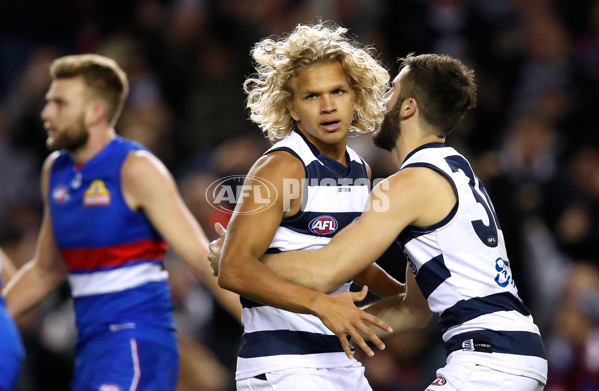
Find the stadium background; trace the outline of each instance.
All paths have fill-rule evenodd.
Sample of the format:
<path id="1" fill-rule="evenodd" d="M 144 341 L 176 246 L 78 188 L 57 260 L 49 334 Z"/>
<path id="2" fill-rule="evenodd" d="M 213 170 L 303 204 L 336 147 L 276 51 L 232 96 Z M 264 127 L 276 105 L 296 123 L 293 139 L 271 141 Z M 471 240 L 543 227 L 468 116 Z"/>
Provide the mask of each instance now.
<path id="1" fill-rule="evenodd" d="M 39 172 L 45 155 L 45 136 L 39 115 L 49 83 L 47 67 L 59 55 L 94 52 L 112 57 L 122 65 L 130 78 L 131 92 L 117 131 L 150 147 L 174 173 L 185 200 L 210 237 L 214 238 L 213 222 L 227 219 L 206 204 L 203 190 L 214 180 L 227 175 L 243 175 L 268 144 L 244 109 L 243 79 L 252 72 L 249 48 L 262 37 L 289 32 L 296 23 L 330 19 L 346 27 L 361 42 L 375 47 L 392 75 L 397 74 L 397 58 L 409 53 L 442 52 L 458 57 L 476 70 L 480 105 L 451 135 L 449 143 L 467 154 L 493 198 L 507 242 L 510 260 L 521 295 L 542 331 L 550 359 L 549 391 L 599 391 L 599 251 L 599 135 L 596 118 L 599 108 L 599 1 L 531 0 L 141 0 L 22 0 L 0 2 L 0 243 L 19 266 L 28 260 L 33 251 L 42 211 L 39 187 Z M 184 357 L 179 390 L 232 391 L 234 361 L 241 328 L 214 302 L 208 290 L 196 282 L 175 253 L 167 258 Z M 20 324 L 28 355 L 18 391 L 67 391 L 72 367 L 75 333 L 67 286 L 63 286 Z M 387 340 L 387 350 L 369 358 L 361 357 L 374 391 L 421 390 L 434 378 L 434 371 L 445 361 L 438 328 L 434 320 L 426 330 L 400 334 Z M 353 137 L 351 143 L 371 165 L 375 179 L 394 172 L 389 155 L 371 146 L 368 137 Z M 394 248 L 380 262 L 400 279 L 405 265 Z"/>

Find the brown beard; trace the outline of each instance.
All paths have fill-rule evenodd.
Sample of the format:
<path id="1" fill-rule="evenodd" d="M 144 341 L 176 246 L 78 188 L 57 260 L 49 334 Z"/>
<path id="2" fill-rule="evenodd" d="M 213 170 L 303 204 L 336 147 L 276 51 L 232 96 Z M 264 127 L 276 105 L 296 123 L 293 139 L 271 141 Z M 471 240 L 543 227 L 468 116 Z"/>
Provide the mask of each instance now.
<path id="1" fill-rule="evenodd" d="M 386 150 L 391 151 L 395 148 L 397 139 L 401 131 L 401 118 L 400 113 L 401 107 L 400 100 L 399 98 L 392 109 L 386 113 L 385 113 L 383 121 L 378 132 L 374 133 L 373 140 L 374 144 L 378 147 Z"/>
<path id="2" fill-rule="evenodd" d="M 89 133 L 86 127 L 85 128 L 83 113 L 81 115 L 75 124 L 63 129 L 52 141 L 47 140 L 47 147 L 53 151 L 63 149 L 73 152 L 87 144 Z"/>

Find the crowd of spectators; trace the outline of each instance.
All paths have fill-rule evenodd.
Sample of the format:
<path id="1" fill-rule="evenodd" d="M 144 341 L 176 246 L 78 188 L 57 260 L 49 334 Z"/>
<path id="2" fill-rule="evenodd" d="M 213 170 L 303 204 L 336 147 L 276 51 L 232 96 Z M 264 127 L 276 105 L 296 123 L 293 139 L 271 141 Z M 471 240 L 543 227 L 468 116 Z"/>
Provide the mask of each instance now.
<path id="1" fill-rule="evenodd" d="M 467 155 L 492 196 L 508 246 L 509 259 L 522 297 L 533 314 L 545 340 L 550 365 L 548 391 L 599 391 L 599 132 L 596 118 L 599 108 L 599 0 L 185 0 L 51 0 L 0 2 L 0 244 L 20 267 L 32 255 L 42 211 L 39 183 L 40 167 L 47 153 L 40 113 L 49 84 L 48 65 L 56 56 L 93 52 L 114 58 L 127 72 L 132 89 L 116 131 L 149 147 L 174 173 L 185 200 L 209 236 L 214 237 L 213 222 L 227 222 L 228 215 L 209 206 L 203 194 L 212 181 L 228 175 L 243 175 L 269 144 L 249 120 L 241 84 L 252 69 L 249 50 L 262 37 L 288 32 L 298 23 L 332 20 L 343 26 L 362 43 L 375 47 L 393 77 L 397 71 L 397 58 L 410 53 L 442 52 L 459 58 L 476 70 L 479 106 L 451 135 L 449 143 Z M 232 391 L 236 351 L 241 328 L 214 300 L 202 281 L 195 280 L 173 252 L 167 256 L 182 352 L 180 390 Z M 34 391 L 67 390 L 70 380 L 76 331 L 66 285 L 19 324 L 28 351 L 19 390 Z M 425 330 L 400 334 L 386 339 L 387 349 L 371 358 L 360 356 L 374 391 L 423 390 L 446 358 L 435 321 Z M 374 179 L 394 172 L 389 154 L 372 146 L 368 135 L 351 138 L 350 143 L 372 167 Z M 391 249 L 379 262 L 401 280 L 406 266 L 399 251 Z"/>

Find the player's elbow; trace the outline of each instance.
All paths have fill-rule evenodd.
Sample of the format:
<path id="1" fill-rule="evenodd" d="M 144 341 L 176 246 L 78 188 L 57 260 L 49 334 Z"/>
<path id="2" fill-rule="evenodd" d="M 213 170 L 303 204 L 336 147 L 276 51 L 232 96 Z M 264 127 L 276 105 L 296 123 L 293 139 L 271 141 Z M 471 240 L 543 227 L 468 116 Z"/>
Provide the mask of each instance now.
<path id="1" fill-rule="evenodd" d="M 411 313 L 415 328 L 423 328 L 429 325 L 433 313 L 427 308 L 412 308 Z"/>
<path id="2" fill-rule="evenodd" d="M 344 283 L 338 283 L 331 279 L 327 276 L 322 276 L 322 278 L 318 278 L 314 280 L 311 284 L 307 284 L 307 287 L 323 293 L 331 293 L 339 289 Z"/>
<path id="3" fill-rule="evenodd" d="M 221 270 L 219 271 L 218 280 L 218 284 L 221 288 L 229 290 L 235 290 L 233 289 L 235 286 L 235 282 L 234 284 L 235 278 L 234 273 L 230 273 L 226 268 L 221 267 Z"/>
<path id="4" fill-rule="evenodd" d="M 237 266 L 228 259 L 224 257 L 221 260 L 219 273 L 218 278 L 218 284 L 221 288 L 225 289 L 239 293 L 242 286 L 244 280 L 243 276 L 243 272 L 240 266 Z"/>
<path id="5" fill-rule="evenodd" d="M 346 271 L 340 268 L 336 265 L 329 268 L 322 268 L 318 269 L 318 273 L 314 277 L 314 284 L 317 286 L 313 289 L 326 293 L 330 293 L 336 291 L 348 281 L 352 279 L 352 277 L 347 275 Z"/>

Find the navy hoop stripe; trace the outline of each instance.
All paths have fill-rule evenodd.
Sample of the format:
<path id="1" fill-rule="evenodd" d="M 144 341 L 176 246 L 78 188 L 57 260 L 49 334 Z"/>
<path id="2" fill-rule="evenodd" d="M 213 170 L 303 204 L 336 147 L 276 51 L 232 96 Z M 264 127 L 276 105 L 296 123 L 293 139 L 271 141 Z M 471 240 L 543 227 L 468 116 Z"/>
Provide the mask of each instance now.
<path id="1" fill-rule="evenodd" d="M 442 328 L 444 334 L 448 329 L 483 315 L 501 311 L 516 311 L 525 316 L 531 315 L 530 313 L 519 298 L 508 292 L 504 292 L 483 297 L 479 297 L 467 300 L 462 300 L 457 303 L 443 312 L 440 317 L 440 321 Z"/>
<path id="2" fill-rule="evenodd" d="M 425 298 L 428 298 L 433 291 L 447 279 L 452 275 L 445 265 L 443 255 L 438 255 L 427 262 L 422 266 L 415 277 L 419 287 L 421 290 Z"/>
<path id="3" fill-rule="evenodd" d="M 448 355 L 455 351 L 463 349 L 463 342 L 472 339 L 483 339 L 490 342 L 492 353 L 500 353 L 540 357 L 546 360 L 546 355 L 542 339 L 540 335 L 535 333 L 522 331 L 502 331 L 481 330 L 462 333 L 451 338 L 445 344 L 446 350 Z"/>
<path id="4" fill-rule="evenodd" d="M 326 335 L 307 332 L 284 330 L 270 330 L 260 332 L 244 333 L 239 351 L 239 357 L 246 358 L 295 354 L 309 354 L 322 353 L 343 352 L 343 349 L 337 337 L 333 335 Z"/>

